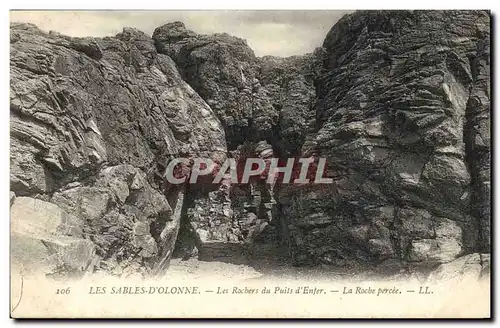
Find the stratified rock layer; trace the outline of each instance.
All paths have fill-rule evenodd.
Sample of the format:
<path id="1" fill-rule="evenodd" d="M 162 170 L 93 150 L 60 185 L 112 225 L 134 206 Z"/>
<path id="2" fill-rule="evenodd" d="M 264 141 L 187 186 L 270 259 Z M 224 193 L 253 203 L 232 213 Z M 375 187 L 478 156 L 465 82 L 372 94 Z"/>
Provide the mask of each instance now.
<path id="1" fill-rule="evenodd" d="M 180 22 L 173 22 L 157 28 L 152 34 L 159 51 L 171 57 L 176 63 L 183 77 L 213 109 L 225 129 L 229 156 L 241 160 L 247 157 L 297 156 L 305 139 L 313 113 L 315 70 L 318 56 L 311 54 L 286 58 L 267 57 L 257 58 L 245 40 L 225 34 L 201 35 L 189 30 Z M 203 248 L 202 254 L 212 253 L 209 248 L 216 247 L 218 252 L 221 244 L 252 243 L 265 228 L 272 236 L 274 227 L 265 227 L 277 224 L 273 186 L 263 183 L 244 186 L 221 185 L 222 190 L 195 189 L 189 194 L 190 202 L 186 214 L 188 223 L 181 230 L 181 239 L 178 243 L 184 257 L 188 253 L 194 254 Z"/>
<path id="2" fill-rule="evenodd" d="M 163 175 L 168 162 L 171 158 L 200 156 L 224 160 L 226 151 L 224 131 L 211 109 L 180 76 L 170 57 L 157 53 L 152 38 L 135 29 L 126 29 L 115 37 L 99 39 L 75 39 L 52 33 L 47 34 L 28 24 L 12 24 L 11 30 L 11 189 L 18 196 L 30 196 L 54 203 L 77 220 L 82 230 L 82 238 L 94 244 L 96 255 L 102 259 L 96 267 L 121 275 L 126 268 L 132 272 L 160 272 L 170 258 L 178 231 L 184 194 L 183 187 L 167 185 Z"/>
<path id="3" fill-rule="evenodd" d="M 340 264 L 350 260 L 379 262 L 391 258 L 412 262 L 441 263 L 450 261 L 462 254 L 475 250 L 489 248 L 489 149 L 490 145 L 489 126 L 489 50 L 490 18 L 487 12 L 469 11 L 370 11 L 356 13 L 342 18 L 328 34 L 323 45 L 323 69 L 317 90 L 315 133 L 309 134 L 302 148 L 303 157 L 312 155 L 327 158 L 329 176 L 334 178 L 334 185 L 308 191 L 292 187 L 282 190 L 280 201 L 292 228 L 292 246 L 297 260 Z"/>
<path id="4" fill-rule="evenodd" d="M 255 56 L 245 40 L 225 34 L 199 35 L 176 21 L 157 28 L 151 37 L 128 27 L 115 37 L 79 39 L 41 31 L 30 24 L 11 24 L 11 202 L 14 227 L 15 261 L 29 268 L 40 263 L 45 274 L 80 276 L 100 269 L 123 277 L 132 274 L 163 274 L 172 256 L 239 261 L 234 256 L 246 249 L 271 259 L 287 255 L 266 253 L 277 245 L 285 246 L 296 265 L 329 264 L 345 266 L 361 263 L 437 267 L 444 276 L 458 267 L 484 268 L 490 245 L 490 17 L 486 11 L 366 11 L 345 16 L 329 31 L 323 45 L 310 54 L 285 58 Z M 245 185 L 225 179 L 219 184 L 170 185 L 163 176 L 170 160 L 176 157 L 206 157 L 220 163 L 229 157 L 241 163 L 246 157 L 281 158 L 312 156 L 327 159 L 325 175 L 334 179 L 334 184 L 291 185 L 254 180 Z M 52 261 L 25 261 L 30 248 L 39 260 L 48 257 Z M 50 219 L 46 228 L 25 215 Z M 34 213 L 29 206 L 37 206 L 39 213 Z M 77 249 L 81 256 L 71 255 Z"/>

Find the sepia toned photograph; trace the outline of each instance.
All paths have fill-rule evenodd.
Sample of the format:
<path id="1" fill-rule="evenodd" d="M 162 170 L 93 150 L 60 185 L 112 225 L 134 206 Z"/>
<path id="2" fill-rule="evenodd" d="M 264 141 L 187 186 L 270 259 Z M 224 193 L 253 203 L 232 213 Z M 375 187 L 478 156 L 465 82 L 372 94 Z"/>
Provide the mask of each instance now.
<path id="1" fill-rule="evenodd" d="M 10 317 L 16 319 L 61 318 L 153 318 L 162 319 L 239 318 L 420 319 L 491 318 L 491 56 L 492 13 L 488 10 L 279 10 L 37 11 L 11 10 L 10 19 Z"/>

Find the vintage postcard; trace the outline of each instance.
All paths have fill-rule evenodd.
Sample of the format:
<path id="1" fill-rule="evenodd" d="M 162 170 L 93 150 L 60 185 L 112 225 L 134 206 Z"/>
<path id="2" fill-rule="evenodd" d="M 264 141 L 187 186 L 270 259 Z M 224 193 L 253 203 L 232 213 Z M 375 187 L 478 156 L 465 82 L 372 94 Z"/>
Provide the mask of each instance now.
<path id="1" fill-rule="evenodd" d="M 488 10 L 300 11 L 19 11 L 10 11 L 10 314 L 16 318 L 490 318 L 491 188 L 490 108 L 491 14 Z"/>

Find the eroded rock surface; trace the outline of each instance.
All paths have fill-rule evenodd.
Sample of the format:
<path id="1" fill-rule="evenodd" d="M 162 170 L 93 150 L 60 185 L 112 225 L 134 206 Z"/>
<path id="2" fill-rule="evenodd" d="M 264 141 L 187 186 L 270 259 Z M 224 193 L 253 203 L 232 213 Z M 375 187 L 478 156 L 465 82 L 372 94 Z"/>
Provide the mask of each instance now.
<path id="1" fill-rule="evenodd" d="M 144 273 L 160 270 L 170 258 L 178 231 L 184 194 L 183 187 L 169 185 L 164 178 L 164 169 L 171 158 L 200 156 L 223 160 L 226 152 L 226 144 L 222 127 L 210 108 L 180 76 L 173 61 L 169 57 L 157 53 L 152 39 L 136 29 L 126 29 L 115 37 L 96 39 L 75 39 L 52 33 L 47 34 L 28 24 L 12 24 L 11 30 L 11 189 L 18 196 L 28 196 L 45 200 L 57 205 L 80 222 L 83 239 L 92 244 L 101 260 L 97 267 L 120 275 L 126 267 Z"/>
<path id="2" fill-rule="evenodd" d="M 490 279 L 491 269 L 490 264 L 491 266 L 490 254 L 472 253 L 458 258 L 453 261 L 441 265 L 429 275 L 428 279 L 436 281 L 451 281 L 464 282 L 468 281 L 472 282 L 480 280 L 486 280 Z"/>
<path id="3" fill-rule="evenodd" d="M 66 212 L 55 204 L 28 197 L 17 197 L 11 208 L 11 253 L 14 270 L 18 269 L 23 273 L 36 273 L 40 272 L 57 277 L 65 276 L 78 277 L 93 271 L 95 266 L 99 261 L 95 245 L 89 240 L 84 238 L 83 227 L 83 222 L 76 217 Z"/>
<path id="4" fill-rule="evenodd" d="M 157 28 L 152 34 L 159 51 L 171 57 L 176 63 L 183 77 L 212 108 L 224 127 L 230 157 L 243 161 L 247 157 L 277 157 L 297 156 L 304 141 L 313 113 L 315 73 L 318 65 L 318 54 L 281 58 L 271 57 L 257 58 L 245 40 L 225 34 L 201 35 L 189 30 L 180 22 L 173 22 Z M 195 254 L 204 247 L 204 253 L 211 253 L 210 248 L 225 248 L 219 243 L 238 244 L 254 241 L 265 228 L 272 236 L 274 227 L 265 227 L 275 223 L 276 209 L 273 186 L 263 183 L 241 186 L 223 183 L 218 190 L 193 190 L 190 194 L 191 203 L 186 213 L 188 223 L 181 231 L 179 246 L 185 252 Z"/>
<path id="5" fill-rule="evenodd" d="M 272 258 L 290 257 L 295 265 L 330 265 L 349 268 L 356 265 L 431 267 L 443 272 L 478 262 L 482 268 L 490 246 L 490 19 L 487 11 L 366 11 L 345 16 L 329 31 L 323 45 L 310 54 L 285 58 L 270 57 L 257 58 L 245 40 L 225 34 L 199 35 L 177 21 L 157 28 L 151 37 L 130 27 L 114 37 L 80 39 L 41 31 L 31 24 L 11 24 L 11 204 L 17 217 L 26 202 L 47 202 L 50 213 L 70 218 L 74 225 L 71 230 L 52 229 L 25 240 L 32 219 L 18 221 L 19 245 L 35 245 L 37 254 L 56 254 L 60 264 L 49 266 L 47 273 L 61 272 L 60 267 L 79 274 L 100 269 L 123 277 L 132 274 L 163 274 L 172 256 L 231 262 L 246 261 L 247 257 L 234 257 L 244 251 Z M 327 158 L 326 176 L 333 178 L 334 184 L 289 185 L 256 180 L 244 185 L 224 179 L 220 184 L 170 185 L 163 176 L 168 162 L 175 157 L 206 157 L 220 164 L 228 157 L 240 162 L 248 157 L 272 158 L 316 157 Z M 68 238 L 85 246 L 84 266 L 65 265 L 67 247 L 47 247 L 48 239 Z M 268 253 L 280 245 L 280 253 Z"/>

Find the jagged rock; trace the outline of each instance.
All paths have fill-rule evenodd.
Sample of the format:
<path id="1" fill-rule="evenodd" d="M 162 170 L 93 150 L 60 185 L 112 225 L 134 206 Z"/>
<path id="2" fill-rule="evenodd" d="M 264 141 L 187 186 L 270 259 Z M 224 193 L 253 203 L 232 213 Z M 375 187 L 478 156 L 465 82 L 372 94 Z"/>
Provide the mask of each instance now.
<path id="1" fill-rule="evenodd" d="M 464 129 L 469 132 L 464 135 L 464 139 L 466 150 L 466 159 L 471 175 L 471 180 L 472 184 L 470 201 L 471 203 L 473 216 L 479 219 L 479 244 L 482 252 L 490 252 L 491 224 L 491 138 L 490 116 L 491 108 L 490 102 L 491 96 L 490 67 L 490 39 L 488 26 L 483 22 L 478 22 L 477 26 L 480 30 L 480 35 L 485 37 L 480 37 L 476 45 L 477 49 L 476 55 L 471 61 L 470 66 L 470 70 L 473 80 L 466 108 L 466 118 Z"/>
<path id="2" fill-rule="evenodd" d="M 285 58 L 266 56 L 260 59 L 260 82 L 267 91 L 273 106 L 278 112 L 279 116 L 275 129 L 278 135 L 275 138 L 274 145 L 279 154 L 283 157 L 295 156 L 299 154 L 300 148 L 304 142 L 306 136 L 309 131 L 311 122 L 314 118 L 313 106 L 315 101 L 315 81 L 317 77 L 318 63 L 320 58 L 319 54 L 315 53 L 301 56 L 294 56 Z"/>
<path id="3" fill-rule="evenodd" d="M 312 106 L 315 94 L 314 90 L 315 68 L 317 55 L 296 56 L 289 58 L 277 58 L 273 57 L 257 58 L 244 40 L 224 34 L 206 35 L 199 35 L 189 30 L 180 22 L 172 22 L 154 30 L 153 37 L 160 53 L 168 54 L 176 63 L 185 79 L 213 109 L 224 127 L 229 150 L 233 151 L 232 157 L 238 157 L 241 163 L 246 156 L 258 156 L 265 158 L 274 155 L 297 155 L 306 133 L 312 113 Z M 188 223 L 185 228 L 181 228 L 179 247 L 184 249 L 183 253 L 192 253 L 196 243 L 200 247 L 206 241 L 240 242 L 253 240 L 258 237 L 264 228 L 264 223 L 272 221 L 276 214 L 276 204 L 271 186 L 251 186 L 259 195 L 247 195 L 247 191 L 237 187 L 228 191 L 232 195 L 242 191 L 242 195 L 228 197 L 224 192 L 212 191 L 194 191 L 191 195 L 191 206 L 187 209 Z M 260 218 L 249 225 L 245 223 L 249 216 L 256 215 Z M 260 197 L 260 192 L 265 195 L 263 201 Z M 212 201 L 218 197 L 219 203 Z M 253 205 L 247 207 L 250 201 Z"/>
<path id="4" fill-rule="evenodd" d="M 432 281 L 446 281 L 455 280 L 468 281 L 474 281 L 490 279 L 491 270 L 490 265 L 490 254 L 473 253 L 458 258 L 448 263 L 442 264 L 428 275 L 428 279 Z"/>
<path id="5" fill-rule="evenodd" d="M 276 203 L 273 197 L 272 185 L 261 181 L 252 181 L 248 184 L 232 184 L 229 178 L 222 180 L 215 190 L 199 185 L 195 188 L 191 188 L 188 194 L 189 200 L 186 204 L 185 221 L 181 226 L 176 248 L 178 257 L 187 258 L 194 256 L 207 257 L 207 252 L 212 253 L 226 243 L 234 244 L 234 247 L 238 248 L 237 244 L 252 243 L 263 237 L 262 233 L 268 224 L 276 218 Z M 249 143 L 239 146 L 237 150 L 233 151 L 231 156 L 239 158 L 243 165 L 245 156 L 266 158 L 273 156 L 272 146 L 262 141 L 255 143 Z"/>
<path id="6" fill-rule="evenodd" d="M 302 246 L 292 245 L 296 253 L 319 262 L 328 262 L 327 258 L 344 257 L 375 263 L 381 259 L 380 255 L 425 262 L 448 262 L 465 252 L 488 246 L 487 237 L 477 238 L 482 233 L 489 235 L 489 188 L 489 147 L 489 30 L 490 18 L 487 11 L 364 11 L 345 16 L 328 32 L 321 52 L 323 65 L 317 84 L 315 130 L 308 134 L 302 148 L 302 156 L 326 157 L 328 165 L 326 173 L 335 180 L 333 185 L 317 187 L 313 202 L 309 194 L 293 187 L 281 189 L 280 199 L 290 222 L 304 241 Z M 399 211 L 378 224 L 392 237 L 379 242 L 366 236 L 365 227 L 373 225 L 376 218 L 369 212 L 372 207 L 403 205 Z"/>
<path id="7" fill-rule="evenodd" d="M 159 47 L 159 49 L 163 49 L 160 47 L 164 46 L 163 42 L 170 44 L 178 42 L 184 39 L 192 37 L 196 37 L 196 33 L 192 31 L 188 30 L 182 22 L 174 22 L 167 24 L 157 28 L 154 32 L 154 39 Z"/>
<path id="8" fill-rule="evenodd" d="M 145 273 L 165 269 L 172 252 L 179 227 L 184 188 L 168 184 L 164 176 L 166 166 L 171 158 L 202 156 L 222 161 L 226 157 L 226 145 L 223 128 L 212 110 L 180 76 L 174 63 L 169 57 L 157 53 L 153 40 L 141 31 L 127 27 L 115 37 L 95 38 L 71 38 L 55 33 L 46 34 L 30 24 L 12 24 L 11 29 L 11 189 L 19 196 L 43 195 L 44 199 L 58 205 L 81 222 L 84 238 L 92 241 L 96 252 L 102 259 L 98 268 L 112 271 L 115 263 L 127 262 L 129 266 L 139 265 Z M 149 233 L 137 235 L 132 227 L 141 221 Z"/>
<path id="9" fill-rule="evenodd" d="M 11 191 L 10 192 L 10 206 L 12 206 L 15 200 L 16 196 L 15 192 Z"/>
<path id="10" fill-rule="evenodd" d="M 173 211 L 165 196 L 155 189 L 145 180 L 142 189 L 134 190 L 129 189 L 135 178 L 141 176 L 144 181 L 146 174 L 130 165 L 119 165 L 103 169 L 97 176 L 93 186 L 77 186 L 55 192 L 51 198 L 52 202 L 58 204 L 68 212 L 86 222 L 85 232 L 96 245 L 98 254 L 105 259 L 115 256 L 126 258 L 133 257 L 135 253 L 144 258 L 150 258 L 158 255 L 158 244 L 162 244 L 159 235 L 164 226 L 170 220 Z M 177 221 L 173 229 L 178 229 L 179 222 Z M 151 235 L 156 232 L 157 240 Z"/>
<path id="11" fill-rule="evenodd" d="M 186 29 L 182 23 L 175 22 L 167 24 L 156 29 L 153 34 L 153 38 L 158 47 L 160 52 L 169 56 L 175 61 L 186 80 L 214 110 L 225 128 L 227 140 L 231 141 L 230 147 L 237 145 L 245 140 L 258 140 L 270 137 L 273 125 L 277 123 L 278 115 L 265 91 L 258 83 L 258 63 L 253 51 L 244 40 L 226 34 L 204 35 L 198 35 Z"/>
<path id="12" fill-rule="evenodd" d="M 157 28 L 152 35 L 160 52 L 169 55 L 177 64 L 186 80 L 214 110 L 225 128 L 228 145 L 231 150 L 246 141 L 274 140 L 274 130 L 278 129 L 282 137 L 276 143 L 280 143 L 281 151 L 285 154 L 296 153 L 303 141 L 311 113 L 312 104 L 314 99 L 314 65 L 313 55 L 298 56 L 289 58 L 280 58 L 270 57 L 258 58 L 244 40 L 225 34 L 199 35 L 189 30 L 180 22 L 173 22 Z"/>
<path id="13" fill-rule="evenodd" d="M 325 264 L 346 267 L 357 263 L 432 266 L 454 269 L 466 265 L 455 258 L 471 252 L 490 252 L 490 15 L 484 11 L 364 11 L 345 16 L 329 31 L 323 45 L 310 54 L 285 58 L 267 57 L 257 58 L 244 40 L 225 34 L 201 35 L 189 30 L 178 21 L 157 28 L 151 36 L 129 27 L 114 37 L 96 38 L 71 38 L 55 33 L 46 34 L 31 24 L 11 24 L 11 189 L 16 195 L 13 206 L 25 196 L 42 198 L 68 215 L 78 228 L 55 233 L 58 242 L 41 246 L 39 240 L 17 234 L 19 247 L 32 247 L 36 259 L 43 259 L 49 249 L 56 255 L 58 266 L 67 264 L 78 273 L 77 262 L 121 276 L 134 273 L 160 275 L 164 272 L 174 251 L 183 258 L 227 259 L 251 245 L 262 248 L 255 253 L 265 253 L 273 243 L 286 246 L 296 265 Z M 183 186 L 169 184 L 164 177 L 166 167 L 173 157 L 207 157 L 220 164 L 229 156 L 241 163 L 246 157 L 259 157 L 268 162 L 271 157 L 325 157 L 328 163 L 323 176 L 333 178 L 334 184 L 287 185 L 256 179 L 247 184 L 234 184 L 225 180 L 219 185 L 203 184 Z M 67 258 L 80 248 L 83 257 L 73 262 Z M 64 233 L 76 234 L 68 244 Z"/>

